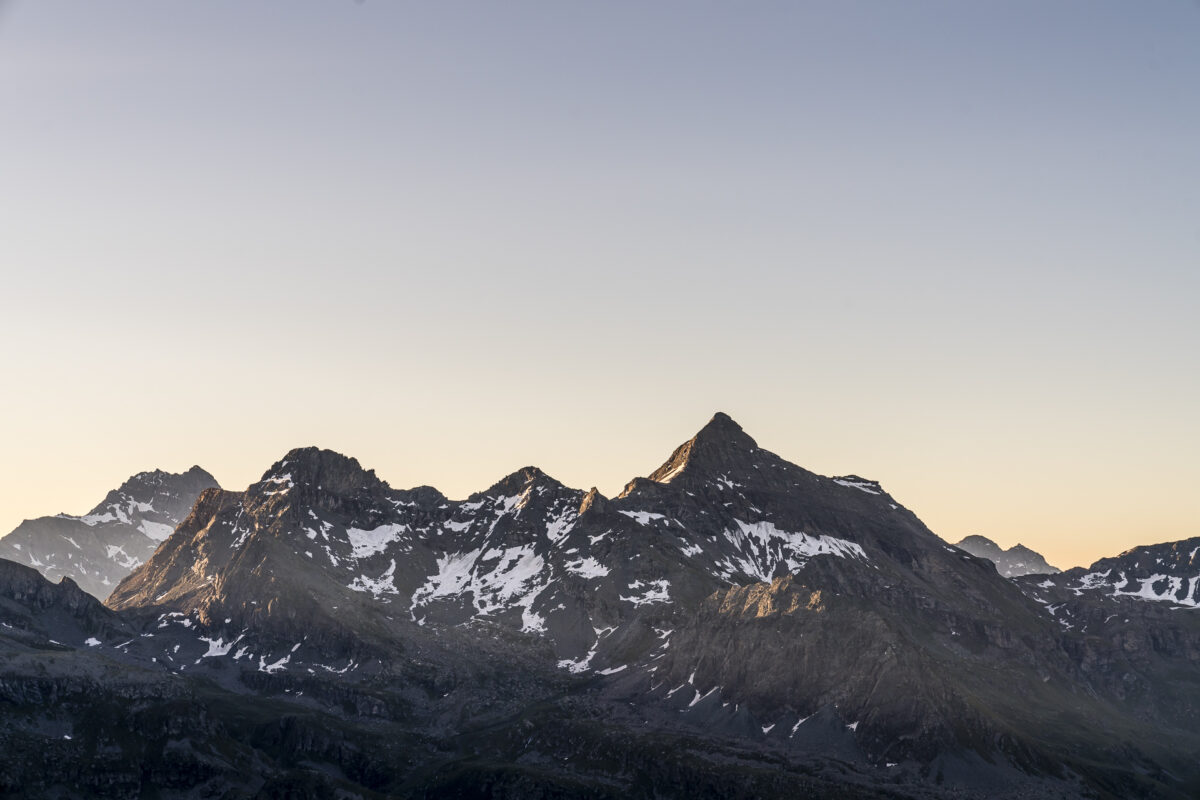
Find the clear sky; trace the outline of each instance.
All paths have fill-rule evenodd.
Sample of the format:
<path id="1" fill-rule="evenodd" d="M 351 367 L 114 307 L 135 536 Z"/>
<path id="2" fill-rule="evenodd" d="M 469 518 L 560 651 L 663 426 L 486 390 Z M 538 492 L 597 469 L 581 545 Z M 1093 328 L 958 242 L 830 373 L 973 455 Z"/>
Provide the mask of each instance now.
<path id="1" fill-rule="evenodd" d="M 1064 568 L 1143 543 L 1200 535 L 1200 5 L 1192 2 L 381 2 L 80 2 L 0 0 L 0 532 L 31 516 L 86 510 L 133 471 L 203 465 L 229 488 L 244 488 L 292 446 L 316 444 L 352 454 L 399 488 L 428 482 L 459 498 L 530 462 L 571 485 L 614 493 L 631 477 L 648 473 L 720 408 L 768 448 L 817 472 L 873 477 L 948 540 L 974 533 L 1033 547 Z"/>

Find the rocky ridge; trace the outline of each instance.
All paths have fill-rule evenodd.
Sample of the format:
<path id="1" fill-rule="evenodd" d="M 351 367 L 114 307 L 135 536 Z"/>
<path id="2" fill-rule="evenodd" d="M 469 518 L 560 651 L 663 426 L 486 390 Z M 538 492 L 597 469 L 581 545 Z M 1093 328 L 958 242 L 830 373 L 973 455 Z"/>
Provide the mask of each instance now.
<path id="1" fill-rule="evenodd" d="M 214 478 L 197 465 L 183 473 L 175 474 L 156 470 L 136 474 L 112 491 L 87 514 L 79 516 L 61 514 L 25 521 L 0 541 L 0 557 L 34 567 L 53 582 L 68 576 L 82 589 L 100 600 L 104 600 L 124 577 L 147 560 L 161 542 L 168 538 L 178 524 L 190 511 L 201 491 L 218 485 Z"/>
<path id="2" fill-rule="evenodd" d="M 1048 564 L 1043 556 L 1021 544 L 1005 549 L 986 537 L 978 535 L 969 535 L 954 545 L 976 556 L 992 561 L 1001 575 L 1011 578 L 1029 574 L 1055 574 L 1061 570 Z"/>

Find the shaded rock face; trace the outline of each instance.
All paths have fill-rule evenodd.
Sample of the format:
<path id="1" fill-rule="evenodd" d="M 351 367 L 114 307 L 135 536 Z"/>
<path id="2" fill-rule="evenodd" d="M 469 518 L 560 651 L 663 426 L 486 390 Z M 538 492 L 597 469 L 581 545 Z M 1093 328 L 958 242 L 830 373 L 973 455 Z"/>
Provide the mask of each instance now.
<path id="1" fill-rule="evenodd" d="M 1200 669 L 1200 613 L 1200 536 L 1181 541 L 1136 547 L 1117 556 L 1101 559 L 1088 567 L 1074 568 L 1055 575 L 1032 575 L 1018 578 L 1016 583 L 1056 621 L 1067 635 L 1064 641 L 1090 683 L 1101 688 L 1143 717 L 1168 720 L 1185 727 L 1195 727 L 1195 720 L 1200 719 Z"/>
<path id="2" fill-rule="evenodd" d="M 1100 559 L 1089 567 L 1074 568 L 1041 580 L 1034 577 L 1026 578 L 1022 583 L 1027 586 L 1035 586 L 1048 592 L 1056 590 L 1068 592 L 1072 596 L 1099 599 L 1129 597 L 1163 604 L 1172 608 L 1195 608 L 1200 606 L 1200 536 L 1180 541 L 1136 547 L 1117 556 Z"/>
<path id="3" fill-rule="evenodd" d="M 958 542 L 956 546 L 978 557 L 992 561 L 1001 575 L 1008 578 L 1031 574 L 1051 574 L 1060 573 L 1059 569 L 1048 564 L 1043 556 L 1020 544 L 1005 550 L 988 538 L 977 535 L 970 535 Z"/>
<path id="4" fill-rule="evenodd" d="M 203 796 L 317 798 L 334 797 L 343 781 L 331 780 L 316 770 L 297 767 L 301 749 L 305 758 L 320 758 L 340 748 L 344 769 L 361 776 L 354 753 L 369 746 L 365 736 L 354 737 L 331 716 L 276 703 L 265 697 L 237 696 L 207 682 L 192 682 L 182 673 L 133 650 L 148 634 L 65 579 L 52 585 L 34 569 L 0 559 L 0 754 L 0 797 L 134 798 L 150 795 L 167 798 Z"/>
<path id="5" fill-rule="evenodd" d="M 1193 643 L 1196 617 L 1142 615 L 1143 638 L 1102 619 L 1103 637 L 1072 629 L 1029 585 L 1003 578 L 989 561 L 947 545 L 874 481 L 857 476 L 820 477 L 762 448 L 729 417 L 720 413 L 646 478 L 635 478 L 615 499 L 566 487 L 534 466 L 518 470 L 465 500 L 451 501 L 429 487 L 396 491 L 352 458 L 314 448 L 292 450 L 242 493 L 209 488 L 166 542 L 112 593 L 108 612 L 133 635 L 94 636 L 96 645 L 65 640 L 89 675 L 107 662 L 139 674 L 137 691 L 151 693 L 164 675 L 185 688 L 182 709 L 205 691 L 219 720 L 185 738 L 192 754 L 237 754 L 186 761 L 209 790 L 223 784 L 251 794 L 271 784 L 281 790 L 375 792 L 383 796 L 660 797 L 666 786 L 687 797 L 1083 797 L 1186 797 L 1200 775 L 1190 754 L 1200 748 Z"/>
<path id="6" fill-rule="evenodd" d="M 132 630 L 120 616 L 106 608 L 92 596 L 83 591 L 69 578 L 63 578 L 59 584 L 51 584 L 35 569 L 0 558 L 0 623 L 8 636 L 27 641 L 52 642 L 62 646 L 83 646 L 86 640 L 109 639 L 127 634 Z"/>
<path id="7" fill-rule="evenodd" d="M 184 473 L 174 474 L 156 470 L 133 475 L 87 514 L 82 516 L 60 515 L 27 520 L 0 541 L 0 557 L 34 567 L 53 582 L 68 576 L 81 588 L 96 598 L 105 599 L 122 579 L 145 561 L 188 514 L 202 490 L 217 486 L 215 479 L 201 468 L 194 467 Z"/>
<path id="8" fill-rule="evenodd" d="M 1196 615 L 1188 613 L 1200 607 L 1200 536 L 1190 539 L 1134 548 L 1114 557 L 1100 559 L 1089 567 L 1074 568 L 1054 575 L 1029 575 L 1017 579 L 1018 585 L 1066 630 L 1095 635 L 1123 622 L 1131 613 L 1139 619 L 1185 619 Z M 1158 626 L 1148 625 L 1145 632 L 1150 635 Z"/>

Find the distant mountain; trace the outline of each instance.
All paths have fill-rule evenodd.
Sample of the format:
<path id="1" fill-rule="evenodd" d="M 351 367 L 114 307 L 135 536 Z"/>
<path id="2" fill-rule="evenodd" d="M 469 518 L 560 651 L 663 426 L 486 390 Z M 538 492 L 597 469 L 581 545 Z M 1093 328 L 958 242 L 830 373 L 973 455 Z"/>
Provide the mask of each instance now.
<path id="1" fill-rule="evenodd" d="M 144 562 L 190 511 L 201 491 L 218 485 L 214 478 L 197 465 L 184 473 L 174 474 L 157 470 L 132 476 L 87 514 L 80 517 L 62 514 L 25 521 L 0 541 L 0 557 L 31 566 L 54 582 L 67 575 L 86 592 L 103 601 L 119 581 Z"/>
<path id="2" fill-rule="evenodd" d="M 958 542 L 956 546 L 978 557 L 992 561 L 1001 575 L 1010 578 L 1030 574 L 1051 574 L 1060 573 L 1059 569 L 1048 564 L 1043 556 L 1021 544 L 1016 545 L 1006 550 L 991 540 L 980 535 L 970 535 Z"/>
<path id="3" fill-rule="evenodd" d="M 35 703 L 7 729 L 26 755 L 0 770 L 0 792 L 27 779 L 72 784 L 72 767 L 104 753 L 106 782 L 144 789 L 135 779 L 168 759 L 179 765 L 176 797 L 200 786 L 209 795 L 314 797 L 574 797 L 1105 798 L 1187 798 L 1199 789 L 1200 618 L 1165 603 L 1122 597 L 1119 617 L 1099 616 L 1075 585 L 1001 576 L 989 561 L 947 545 L 872 479 L 818 476 L 758 446 L 730 417 L 720 413 L 645 478 L 634 478 L 616 498 L 566 487 L 534 466 L 518 470 L 465 500 L 450 500 L 429 486 L 397 491 L 350 457 L 311 447 L 291 451 L 243 492 L 207 488 L 170 538 L 116 587 L 107 606 L 129 635 L 58 638 L 71 653 L 0 670 L 0 690 L 112 663 L 140 671 L 133 687 L 103 678 L 91 690 L 119 710 L 128 692 L 147 719 L 170 719 L 173 699 L 149 700 L 166 674 L 189 714 L 202 697 L 211 716 L 202 725 L 116 739 L 94 725 L 48 765 L 36 743 L 86 708 Z M 1063 621 L 1059 596 L 1070 594 L 1096 628 Z"/>

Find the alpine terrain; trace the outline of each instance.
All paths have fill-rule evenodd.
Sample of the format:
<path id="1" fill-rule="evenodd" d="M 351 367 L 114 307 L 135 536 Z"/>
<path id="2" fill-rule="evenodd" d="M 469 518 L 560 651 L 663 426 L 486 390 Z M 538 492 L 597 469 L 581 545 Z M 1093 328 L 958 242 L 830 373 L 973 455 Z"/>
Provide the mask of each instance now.
<path id="1" fill-rule="evenodd" d="M 187 515 L 202 490 L 218 486 L 215 478 L 195 465 L 185 473 L 175 474 L 156 470 L 132 476 L 83 517 L 61 514 L 25 521 L 0 541 L 0 557 L 34 567 L 53 581 L 68 576 L 83 590 L 102 600 L 107 597 L 122 579 L 145 561 Z"/>
<path id="2" fill-rule="evenodd" d="M 1139 549 L 1085 570 L 1008 579 L 990 561 L 942 541 L 876 481 L 852 475 L 823 478 L 762 448 L 728 416 L 719 414 L 645 477 L 633 478 L 615 498 L 565 486 L 535 467 L 522 468 L 464 500 L 450 500 L 431 487 L 396 490 L 350 457 L 313 447 L 290 451 L 243 492 L 206 487 L 172 533 L 99 604 L 67 578 L 54 585 L 27 567 L 0 561 L 0 789 L 12 796 L 293 798 L 476 797 L 505 798 L 1184 798 L 1200 796 L 1200 617 L 1196 615 L 1199 541 Z"/>
<path id="3" fill-rule="evenodd" d="M 1053 574 L 1061 571 L 1048 564 L 1043 556 L 1021 544 L 1005 549 L 990 539 L 979 535 L 970 535 L 954 545 L 974 555 L 992 561 L 1001 575 L 1009 578 L 1030 574 Z"/>

